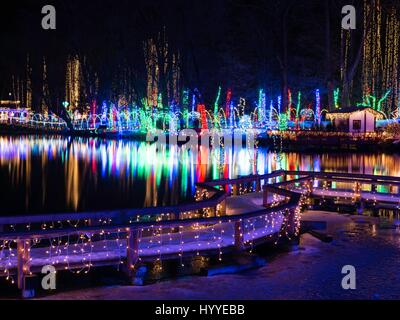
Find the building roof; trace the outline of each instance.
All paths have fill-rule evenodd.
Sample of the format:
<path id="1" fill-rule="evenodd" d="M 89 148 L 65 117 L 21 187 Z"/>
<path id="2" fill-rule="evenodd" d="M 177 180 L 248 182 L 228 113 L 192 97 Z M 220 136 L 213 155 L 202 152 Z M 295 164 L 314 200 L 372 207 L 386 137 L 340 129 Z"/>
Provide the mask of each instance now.
<path id="1" fill-rule="evenodd" d="M 19 105 L 21 102 L 18 100 L 0 100 L 0 105 Z"/>
<path id="2" fill-rule="evenodd" d="M 339 117 L 350 116 L 351 113 L 353 113 L 361 111 L 367 111 L 373 114 L 378 119 L 383 119 L 385 115 L 381 112 L 369 107 L 362 107 L 352 106 L 354 107 L 350 107 L 339 109 L 334 110 L 327 113 L 327 117 L 332 119 L 333 118 Z"/>

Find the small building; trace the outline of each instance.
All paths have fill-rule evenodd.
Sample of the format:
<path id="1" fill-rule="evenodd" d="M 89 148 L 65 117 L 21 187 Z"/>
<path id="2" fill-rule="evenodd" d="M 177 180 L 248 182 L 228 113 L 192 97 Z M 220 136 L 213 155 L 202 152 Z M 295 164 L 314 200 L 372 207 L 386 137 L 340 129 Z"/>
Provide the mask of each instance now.
<path id="1" fill-rule="evenodd" d="M 376 121 L 384 119 L 384 114 L 369 107 L 350 107 L 348 108 L 338 109 L 327 113 L 326 118 L 331 121 L 336 131 L 355 133 L 367 133 L 376 131 Z"/>
<path id="2" fill-rule="evenodd" d="M 27 118 L 31 111 L 30 108 L 23 108 L 19 105 L 21 105 L 20 101 L 2 100 L 0 100 L 0 122 L 7 122 L 15 118 Z"/>

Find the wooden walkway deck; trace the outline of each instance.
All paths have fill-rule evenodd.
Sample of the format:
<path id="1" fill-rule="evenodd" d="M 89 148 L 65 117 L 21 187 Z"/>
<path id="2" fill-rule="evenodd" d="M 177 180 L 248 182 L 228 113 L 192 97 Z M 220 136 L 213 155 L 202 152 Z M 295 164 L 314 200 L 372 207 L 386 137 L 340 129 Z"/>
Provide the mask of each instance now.
<path id="1" fill-rule="evenodd" d="M 16 277 L 19 289 L 24 290 L 26 278 L 41 271 L 42 266 L 51 265 L 57 269 L 87 272 L 90 268 L 107 265 L 122 265 L 128 274 L 134 275 L 138 265 L 146 261 L 177 259 L 198 255 L 220 255 L 230 252 L 245 249 L 264 242 L 275 242 L 280 238 L 297 236 L 300 229 L 301 207 L 307 197 L 339 199 L 346 199 L 356 202 L 389 205 L 393 208 L 399 208 L 400 198 L 399 192 L 400 178 L 340 173 L 277 171 L 269 174 L 211 181 L 197 185 L 196 201 L 181 206 L 134 209 L 91 213 L 51 214 L 35 216 L 0 217 L 0 275 L 8 277 Z M 390 191 L 386 193 L 376 192 L 378 186 L 384 186 Z M 336 188 L 331 188 L 334 181 Z"/>

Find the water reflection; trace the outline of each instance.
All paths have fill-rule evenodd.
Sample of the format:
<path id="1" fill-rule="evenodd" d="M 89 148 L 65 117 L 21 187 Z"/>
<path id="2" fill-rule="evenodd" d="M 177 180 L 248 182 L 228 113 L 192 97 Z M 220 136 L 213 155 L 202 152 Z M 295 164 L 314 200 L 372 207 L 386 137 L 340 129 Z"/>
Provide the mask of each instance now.
<path id="1" fill-rule="evenodd" d="M 253 173 L 264 173 L 279 169 L 321 171 L 334 171 L 399 176 L 400 170 L 399 155 L 377 154 L 326 153 L 320 154 L 283 153 L 278 155 L 265 149 L 258 149 L 252 154 L 244 150 L 213 150 L 201 149 L 195 160 L 193 153 L 185 147 L 163 148 L 157 152 L 156 146 L 141 142 L 78 138 L 53 137 L 45 138 L 36 136 L 12 137 L 2 136 L 0 140 L 0 152 L 1 214 L 77 211 L 149 206 L 174 204 L 190 199 L 194 192 L 194 183 L 211 179 L 230 178 Z"/>

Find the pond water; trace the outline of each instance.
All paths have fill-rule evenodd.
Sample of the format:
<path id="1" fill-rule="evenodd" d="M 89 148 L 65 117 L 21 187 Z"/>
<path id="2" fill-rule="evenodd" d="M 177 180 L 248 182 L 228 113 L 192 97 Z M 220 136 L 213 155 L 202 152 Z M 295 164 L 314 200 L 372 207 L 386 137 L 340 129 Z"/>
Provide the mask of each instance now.
<path id="1" fill-rule="evenodd" d="M 254 151 L 238 150 L 221 150 L 209 151 L 201 148 L 197 157 L 186 146 L 157 149 L 156 145 L 143 142 L 123 140 L 111 140 L 95 138 L 74 138 L 58 136 L 47 137 L 39 136 L 0 136 L 0 215 L 30 214 L 102 210 L 122 208 L 133 208 L 176 204 L 191 199 L 195 191 L 195 183 L 218 178 L 232 178 L 241 175 L 270 172 L 278 169 L 346 172 L 400 176 L 400 155 L 379 153 L 374 154 L 352 153 L 300 153 L 296 152 L 276 153 L 265 148 L 259 148 Z"/>

